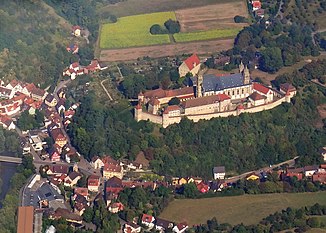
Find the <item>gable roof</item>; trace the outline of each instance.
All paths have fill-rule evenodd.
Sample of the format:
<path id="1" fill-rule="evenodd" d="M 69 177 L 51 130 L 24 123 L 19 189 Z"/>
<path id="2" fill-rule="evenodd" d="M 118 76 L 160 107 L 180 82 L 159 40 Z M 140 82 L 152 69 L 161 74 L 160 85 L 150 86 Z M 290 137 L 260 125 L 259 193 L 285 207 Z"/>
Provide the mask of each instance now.
<path id="1" fill-rule="evenodd" d="M 193 54 L 193 55 L 187 58 L 184 62 L 187 66 L 190 71 L 195 68 L 199 63 L 200 65 L 200 61 L 197 55 L 195 54 Z"/>
<path id="2" fill-rule="evenodd" d="M 107 180 L 105 184 L 106 184 L 106 187 L 114 187 L 118 188 L 123 187 L 122 182 L 122 180 L 115 176 Z"/>
<path id="3" fill-rule="evenodd" d="M 159 98 L 157 99 L 168 97 L 175 97 L 190 96 L 188 97 L 194 96 L 194 88 L 192 87 L 184 87 L 182 88 L 170 90 L 164 90 L 161 88 L 160 88 L 153 90 L 146 91 L 143 95 L 146 98 Z"/>
<path id="4" fill-rule="evenodd" d="M 77 177 L 81 177 L 80 173 L 74 171 L 72 172 L 67 176 L 72 180 L 73 180 L 77 178 Z"/>
<path id="5" fill-rule="evenodd" d="M 214 167 L 213 170 L 214 173 L 225 173 L 225 167 L 223 166 L 216 166 L 218 167 Z"/>
<path id="6" fill-rule="evenodd" d="M 156 226 L 163 227 L 161 228 L 167 229 L 171 227 L 171 223 L 173 227 L 173 223 L 167 220 L 162 219 L 158 218 L 156 220 Z"/>
<path id="7" fill-rule="evenodd" d="M 270 89 L 259 83 L 254 82 L 253 85 L 253 89 L 264 94 L 269 94 L 267 93 L 271 90 Z"/>
<path id="8" fill-rule="evenodd" d="M 152 216 L 147 214 L 143 214 L 142 217 L 142 222 L 150 223 L 154 222 L 155 218 Z"/>

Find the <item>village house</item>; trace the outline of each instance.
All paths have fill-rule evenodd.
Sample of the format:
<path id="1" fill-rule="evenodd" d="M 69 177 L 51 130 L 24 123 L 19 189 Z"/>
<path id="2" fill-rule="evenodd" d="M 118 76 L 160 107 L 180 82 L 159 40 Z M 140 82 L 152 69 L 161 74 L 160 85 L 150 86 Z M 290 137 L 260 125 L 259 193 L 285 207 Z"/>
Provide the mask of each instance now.
<path id="1" fill-rule="evenodd" d="M 122 168 L 119 163 L 111 158 L 110 158 L 105 161 L 104 162 L 103 172 L 103 176 L 105 179 L 109 179 L 113 177 L 117 177 L 121 179 L 122 179 L 123 175 L 123 171 Z"/>
<path id="2" fill-rule="evenodd" d="M 306 166 L 302 169 L 304 169 L 304 173 L 305 177 L 310 177 L 316 172 L 318 172 L 319 166 L 315 165 L 311 166 Z"/>
<path id="3" fill-rule="evenodd" d="M 60 128 L 55 128 L 57 129 L 53 129 L 50 133 L 55 143 L 56 144 L 62 148 L 67 144 L 67 139 L 64 134 Z"/>
<path id="4" fill-rule="evenodd" d="M 195 54 L 193 54 L 193 55 L 189 57 L 180 65 L 179 69 L 179 73 L 180 77 L 182 77 L 186 76 L 187 73 L 191 73 L 194 77 L 199 72 L 201 63 L 200 62 L 199 57 Z"/>
<path id="5" fill-rule="evenodd" d="M 261 2 L 258 0 L 252 0 L 252 5 L 253 11 L 257 11 L 257 10 L 261 9 Z"/>
<path id="6" fill-rule="evenodd" d="M 111 202 L 117 198 L 119 193 L 123 190 L 122 180 L 117 177 L 114 176 L 105 182 L 105 197 L 107 206 L 109 206 Z"/>
<path id="7" fill-rule="evenodd" d="M 142 225 L 145 225 L 148 229 L 152 229 L 155 226 L 154 221 L 155 223 L 155 218 L 152 216 L 147 214 L 143 214 L 142 216 L 142 220 L 141 221 Z"/>
<path id="8" fill-rule="evenodd" d="M 100 177 L 93 175 L 92 175 L 88 177 L 87 186 L 89 191 L 93 192 L 97 192 L 99 191 Z"/>
<path id="9" fill-rule="evenodd" d="M 75 37 L 80 37 L 81 35 L 82 29 L 79 25 L 75 25 L 73 26 L 72 27 L 72 35 L 77 36 Z"/>
<path id="10" fill-rule="evenodd" d="M 5 116 L 0 116 L 0 126 L 1 126 L 5 129 L 9 130 L 13 130 L 17 127 L 16 126 L 12 120 L 12 119 Z"/>
<path id="11" fill-rule="evenodd" d="M 172 231 L 175 233 L 184 233 L 189 227 L 187 223 L 186 222 L 182 222 L 178 224 L 173 227 Z"/>
<path id="12" fill-rule="evenodd" d="M 88 200 L 89 192 L 88 194 L 88 189 L 86 188 L 81 187 L 77 187 L 75 188 L 74 189 L 74 194 L 78 194 L 83 196 L 87 199 L 85 200 Z"/>
<path id="13" fill-rule="evenodd" d="M 304 169 L 302 168 L 289 168 L 287 169 L 285 174 L 283 174 L 283 181 L 284 179 L 285 178 L 290 178 L 295 177 L 299 180 L 302 180 L 303 178 Z"/>
<path id="14" fill-rule="evenodd" d="M 79 214 L 77 215 L 82 216 L 85 210 L 89 205 L 88 201 L 87 200 L 84 196 L 79 194 L 76 194 L 71 197 L 74 202 L 74 213 Z"/>
<path id="15" fill-rule="evenodd" d="M 68 222 L 73 223 L 82 224 L 82 218 L 81 216 L 74 213 L 73 213 L 67 209 L 62 208 L 58 208 L 53 212 L 49 214 L 49 219 L 53 219 L 57 220 L 61 218 L 65 219 Z"/>
<path id="16" fill-rule="evenodd" d="M 60 114 L 66 110 L 65 108 L 65 104 L 66 100 L 65 98 L 60 98 L 56 106 L 57 112 Z"/>
<path id="17" fill-rule="evenodd" d="M 104 165 L 104 164 L 101 158 L 97 156 L 95 156 L 91 159 L 91 163 L 90 161 L 91 166 L 95 169 L 101 169 Z"/>
<path id="18" fill-rule="evenodd" d="M 297 92 L 295 87 L 292 84 L 286 83 L 282 84 L 280 86 L 280 92 L 286 95 L 288 95 L 292 97 L 297 94 L 295 93 Z"/>
<path id="19" fill-rule="evenodd" d="M 55 97 L 54 98 L 53 94 L 48 94 L 44 100 L 44 103 L 50 107 L 55 107 L 57 103 L 57 101 Z"/>
<path id="20" fill-rule="evenodd" d="M 59 162 L 61 157 L 61 151 L 62 151 L 61 147 L 57 144 L 55 143 L 52 147 L 49 152 L 49 157 L 50 155 L 51 162 Z"/>
<path id="21" fill-rule="evenodd" d="M 81 174 L 75 171 L 74 171 L 70 173 L 69 174 L 65 179 L 64 182 L 64 186 L 71 187 L 75 186 L 77 183 L 81 178 L 82 177 Z"/>
<path id="22" fill-rule="evenodd" d="M 110 203 L 108 208 L 109 212 L 113 213 L 117 213 L 123 210 L 124 208 L 123 204 L 119 202 L 115 202 L 117 203 Z"/>
<path id="23" fill-rule="evenodd" d="M 162 233 L 169 229 L 172 229 L 174 224 L 171 222 L 170 221 L 158 218 L 157 217 L 155 224 L 155 229 L 158 231 Z"/>
<path id="24" fill-rule="evenodd" d="M 312 181 L 314 182 L 318 182 L 322 184 L 326 184 L 326 172 L 321 172 L 319 173 L 314 173 L 312 176 Z"/>
<path id="25" fill-rule="evenodd" d="M 223 166 L 216 166 L 218 167 L 214 167 L 213 170 L 213 177 L 215 180 L 218 179 L 224 179 L 225 177 L 225 167 Z"/>
<path id="26" fill-rule="evenodd" d="M 210 188 L 209 185 L 205 184 L 204 182 L 200 182 L 200 183 L 196 185 L 198 191 L 202 193 L 207 193 L 208 192 Z"/>
<path id="27" fill-rule="evenodd" d="M 122 232 L 127 233 L 140 233 L 141 231 L 141 227 L 131 222 L 126 222 L 128 223 L 125 223 L 124 227 L 124 231 Z"/>
<path id="28" fill-rule="evenodd" d="M 47 171 L 46 170 L 47 175 L 60 175 L 64 174 L 67 175 L 69 171 L 69 167 L 65 165 L 51 165 Z"/>

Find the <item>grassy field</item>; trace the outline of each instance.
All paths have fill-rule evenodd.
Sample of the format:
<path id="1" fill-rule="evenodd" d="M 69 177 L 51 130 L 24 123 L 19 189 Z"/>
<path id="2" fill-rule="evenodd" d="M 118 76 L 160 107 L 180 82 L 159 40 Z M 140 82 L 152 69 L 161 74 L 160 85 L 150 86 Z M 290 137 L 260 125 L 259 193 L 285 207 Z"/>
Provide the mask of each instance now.
<path id="1" fill-rule="evenodd" d="M 173 35 L 175 39 L 176 42 L 188 42 L 192 41 L 209 40 L 214 39 L 229 38 L 233 38 L 238 34 L 241 29 L 242 28 L 234 28 L 232 29 L 219 29 L 204 31 L 198 32 L 178 33 Z"/>
<path id="2" fill-rule="evenodd" d="M 297 208 L 305 206 L 310 206 L 316 203 L 326 205 L 326 192 L 320 192 L 316 193 L 301 193 L 291 194 L 287 193 L 277 194 L 249 195 L 230 197 L 221 197 L 202 199 L 181 199 L 173 201 L 163 212 L 160 217 L 164 219 L 172 220 L 176 222 L 186 221 L 191 225 L 203 223 L 215 216 L 220 223 L 224 223 L 237 224 L 241 223 L 248 224 L 255 224 L 268 215 L 289 207 Z"/>
<path id="3" fill-rule="evenodd" d="M 100 35 L 100 48 L 120 48 L 140 46 L 144 46 L 170 43 L 169 35 L 151 35 L 149 31 L 151 26 L 154 24 L 158 24 L 163 25 L 166 20 L 171 19 L 175 20 L 175 12 L 161 12 L 159 13 L 146 14 L 140 15 L 130 16 L 118 18 L 118 21 L 115 23 L 110 23 L 102 25 Z"/>

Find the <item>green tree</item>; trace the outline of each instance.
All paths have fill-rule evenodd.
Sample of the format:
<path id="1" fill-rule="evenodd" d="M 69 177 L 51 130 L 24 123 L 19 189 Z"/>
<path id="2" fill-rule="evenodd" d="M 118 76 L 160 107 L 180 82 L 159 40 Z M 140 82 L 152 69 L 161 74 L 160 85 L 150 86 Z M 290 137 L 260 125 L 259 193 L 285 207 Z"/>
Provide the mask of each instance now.
<path id="1" fill-rule="evenodd" d="M 283 67 L 283 63 L 281 49 L 277 48 L 267 48 L 262 52 L 262 56 L 260 61 L 260 65 L 263 70 L 269 72 L 274 73 Z"/>
<path id="2" fill-rule="evenodd" d="M 179 105 L 180 104 L 180 100 L 176 97 L 172 98 L 168 103 L 168 105 Z"/>

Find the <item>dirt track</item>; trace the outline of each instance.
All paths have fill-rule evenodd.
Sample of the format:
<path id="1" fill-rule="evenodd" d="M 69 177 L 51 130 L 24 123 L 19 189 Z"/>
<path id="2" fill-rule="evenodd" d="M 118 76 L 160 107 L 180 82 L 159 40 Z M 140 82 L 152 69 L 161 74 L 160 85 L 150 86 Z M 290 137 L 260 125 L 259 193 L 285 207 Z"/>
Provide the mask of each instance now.
<path id="1" fill-rule="evenodd" d="M 109 62 L 116 61 L 123 61 L 134 60 L 147 56 L 154 58 L 169 56 L 173 56 L 177 55 L 186 54 L 196 53 L 201 54 L 211 53 L 219 51 L 231 49 L 233 45 L 234 39 L 225 39 L 223 40 L 218 40 L 204 41 L 185 43 L 181 43 L 165 45 L 159 45 L 143 47 L 132 48 L 120 49 L 102 50 L 100 54 L 100 61 L 105 61 Z"/>

